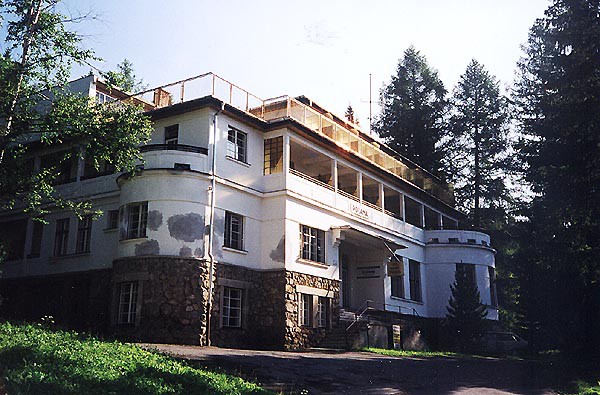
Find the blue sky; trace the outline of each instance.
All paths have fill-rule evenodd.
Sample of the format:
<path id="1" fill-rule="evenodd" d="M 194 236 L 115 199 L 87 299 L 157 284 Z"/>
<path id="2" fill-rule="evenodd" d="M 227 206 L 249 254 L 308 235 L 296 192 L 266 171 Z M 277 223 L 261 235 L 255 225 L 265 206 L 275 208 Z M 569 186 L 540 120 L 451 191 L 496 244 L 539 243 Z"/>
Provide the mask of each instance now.
<path id="1" fill-rule="evenodd" d="M 412 44 L 425 55 L 432 66 L 437 69 L 448 90 L 452 89 L 471 58 L 477 59 L 499 78 L 503 86 L 512 82 L 516 62 L 521 54 L 520 45 L 526 42 L 528 30 L 549 4 L 549 0 L 340 0 L 302 1 L 242 0 L 200 1 L 182 0 L 161 1 L 155 0 L 66 0 L 65 5 L 74 12 L 93 11 L 100 19 L 74 26 L 86 35 L 85 43 L 106 61 L 96 64 L 102 70 L 111 70 L 124 58 L 131 59 L 139 76 L 151 87 L 210 71 L 265 99 L 285 94 L 296 95 L 304 94 L 340 116 L 351 102 L 365 129 L 368 115 L 369 74 L 373 75 L 373 100 L 377 102 L 379 89 L 389 80 L 403 51 Z M 78 76 L 88 70 L 77 69 L 74 76 Z"/>

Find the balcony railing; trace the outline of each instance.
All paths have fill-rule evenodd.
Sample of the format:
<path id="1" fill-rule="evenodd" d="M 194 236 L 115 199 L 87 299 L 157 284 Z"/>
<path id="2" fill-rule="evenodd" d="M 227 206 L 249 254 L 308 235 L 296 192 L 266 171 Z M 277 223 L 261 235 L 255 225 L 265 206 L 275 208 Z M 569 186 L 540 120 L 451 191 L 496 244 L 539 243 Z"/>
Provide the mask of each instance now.
<path id="1" fill-rule="evenodd" d="M 198 153 L 206 155 L 208 154 L 208 149 L 203 147 L 181 144 L 151 144 L 140 147 L 140 150 L 142 153 L 152 151 L 174 150 L 188 152 Z"/>
<path id="2" fill-rule="evenodd" d="M 412 183 L 450 205 L 454 204 L 453 192 L 450 186 L 411 162 L 385 152 L 377 142 L 365 140 L 355 125 L 334 117 L 330 114 L 316 109 L 307 99 L 302 99 L 306 104 L 295 98 L 284 96 L 264 100 L 228 81 L 212 73 L 208 73 L 138 93 L 132 97 L 146 103 L 146 109 L 157 109 L 207 96 L 212 96 L 228 104 L 267 122 L 287 118 L 294 119 L 308 128 L 331 140 L 339 146 L 354 153 L 390 173 Z"/>

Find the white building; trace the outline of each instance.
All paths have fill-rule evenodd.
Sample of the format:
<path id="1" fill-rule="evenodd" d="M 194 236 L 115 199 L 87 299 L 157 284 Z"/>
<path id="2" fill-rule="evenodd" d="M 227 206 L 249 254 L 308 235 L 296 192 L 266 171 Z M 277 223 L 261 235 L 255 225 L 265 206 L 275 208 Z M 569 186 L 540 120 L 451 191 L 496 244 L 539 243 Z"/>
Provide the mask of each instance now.
<path id="1" fill-rule="evenodd" d="M 67 324 L 141 340 L 203 344 L 231 346 L 295 348 L 318 344 L 331 328 L 345 329 L 350 312 L 370 310 L 386 311 L 408 327 L 444 316 L 457 266 L 470 270 L 492 321 L 498 317 L 494 283 L 494 253 L 487 234 L 457 229 L 464 215 L 454 208 L 452 189 L 415 164 L 401 157 L 348 122 L 332 115 L 306 97 L 260 99 L 211 73 L 141 93 L 135 99 L 144 104 L 155 125 L 150 143 L 142 148 L 144 162 L 135 176 L 93 171 L 84 159 L 63 164 L 60 191 L 72 197 L 89 199 L 105 214 L 98 221 L 80 220 L 72 213 L 56 209 L 48 217 L 45 227 L 17 212 L 0 213 L 4 244 L 9 245 L 9 260 L 1 264 L 5 314 L 27 318 L 50 315 Z M 92 75 L 73 82 L 73 89 L 103 101 L 125 98 L 121 92 L 111 91 Z M 35 157 L 35 167 L 40 169 L 53 153 L 44 151 Z M 56 149 L 83 149 L 73 146 Z"/>

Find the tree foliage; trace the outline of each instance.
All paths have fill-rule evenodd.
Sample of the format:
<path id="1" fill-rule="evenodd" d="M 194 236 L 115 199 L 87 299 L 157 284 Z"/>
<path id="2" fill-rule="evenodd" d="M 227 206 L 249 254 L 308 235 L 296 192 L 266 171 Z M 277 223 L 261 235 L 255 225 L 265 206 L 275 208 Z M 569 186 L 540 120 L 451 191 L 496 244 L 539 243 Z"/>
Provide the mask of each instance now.
<path id="1" fill-rule="evenodd" d="M 121 170 L 132 169 L 139 154 L 137 147 L 148 138 L 151 128 L 150 120 L 134 106 L 121 103 L 109 105 L 96 105 L 89 97 L 69 92 L 67 84 L 72 63 L 85 63 L 94 58 L 93 51 L 83 48 L 80 36 L 67 28 L 68 22 L 77 22 L 80 18 L 68 18 L 58 11 L 58 0 L 6 0 L 1 11 L 2 17 L 1 22 L 6 24 L 6 34 L 3 38 L 4 52 L 0 58 L 0 208 L 12 208 L 17 202 L 24 203 L 23 210 L 37 215 L 46 213 L 49 207 L 45 203 L 73 208 L 79 212 L 91 208 L 88 202 L 63 197 L 53 184 L 61 169 L 61 163 L 85 151 L 88 158 L 92 159 L 96 167 L 101 160 L 111 163 Z M 53 165 L 46 167 L 35 167 L 33 159 L 37 152 L 56 146 L 66 147 Z"/>
<path id="2" fill-rule="evenodd" d="M 515 99 L 519 107 L 519 119 L 523 138 L 519 152 L 527 165 L 525 175 L 537 195 L 524 212 L 530 220 L 523 224 L 520 263 L 517 275 L 520 282 L 519 299 L 527 325 L 532 332 L 542 331 L 546 346 L 572 347 L 576 345 L 600 348 L 600 223 L 600 5 L 598 0 L 555 0 L 531 29 L 524 56 L 519 65 L 519 73 L 515 91 Z"/>
<path id="3" fill-rule="evenodd" d="M 508 149 L 507 128 L 507 107 L 505 99 L 501 96 L 498 81 L 477 60 L 471 60 L 453 92 L 451 100 L 451 113 L 448 124 L 449 135 L 445 143 L 446 155 L 443 159 L 447 172 L 455 185 L 455 192 L 458 206 L 467 211 L 473 224 L 479 228 L 482 218 L 494 219 L 489 216 L 511 200 L 504 181 L 510 170 L 510 162 L 507 153 Z M 482 217 L 482 210 L 486 210 L 488 215 Z"/>
<path id="4" fill-rule="evenodd" d="M 445 99 L 446 91 L 436 71 L 429 66 L 425 57 L 411 45 L 404 53 L 398 64 L 396 73 L 389 84 L 380 91 L 380 100 L 382 111 L 375 121 L 374 129 L 381 137 L 385 138 L 387 144 L 401 154 L 414 161 L 428 170 L 437 173 L 442 169 L 441 160 L 444 155 L 438 144 L 443 136 L 443 119 L 447 104 Z"/>
<path id="5" fill-rule="evenodd" d="M 136 77 L 133 65 L 128 59 L 125 59 L 117 65 L 118 71 L 110 71 L 103 74 L 105 81 L 109 86 L 113 86 L 130 93 L 136 93 L 146 89 L 142 79 L 138 80 Z"/>
<path id="6" fill-rule="evenodd" d="M 480 298 L 480 294 L 477 288 L 474 276 L 470 278 L 470 273 L 467 268 L 470 264 L 458 264 L 456 270 L 454 283 L 450 286 L 452 294 L 448 302 L 446 320 L 447 327 L 450 331 L 453 338 L 458 344 L 463 349 L 485 330 L 487 311 Z"/>

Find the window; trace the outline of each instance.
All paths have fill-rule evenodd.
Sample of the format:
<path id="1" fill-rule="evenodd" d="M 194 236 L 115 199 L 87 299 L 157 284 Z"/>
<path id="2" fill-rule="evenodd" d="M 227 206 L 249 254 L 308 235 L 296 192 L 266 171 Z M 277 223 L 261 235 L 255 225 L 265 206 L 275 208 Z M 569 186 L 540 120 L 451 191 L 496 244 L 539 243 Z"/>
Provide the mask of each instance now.
<path id="1" fill-rule="evenodd" d="M 222 326 L 227 327 L 241 327 L 242 299 L 242 289 L 225 287 L 223 289 L 223 297 L 222 320 Z"/>
<path id="2" fill-rule="evenodd" d="M 414 301 L 422 302 L 421 282 L 420 267 L 420 263 L 413 260 L 409 260 L 409 271 L 410 293 L 410 299 Z"/>
<path id="3" fill-rule="evenodd" d="M 137 282 L 136 282 L 127 282 L 118 284 L 119 295 L 118 318 L 118 324 L 135 324 L 137 313 L 138 284 Z"/>
<path id="4" fill-rule="evenodd" d="M 324 244 L 325 235 L 324 231 L 304 225 L 301 225 L 302 258 L 303 259 L 325 263 Z"/>
<path id="5" fill-rule="evenodd" d="M 496 279 L 495 270 L 492 266 L 488 266 L 488 270 L 490 285 L 490 294 L 491 306 L 496 307 L 498 307 L 497 293 L 496 286 Z"/>
<path id="6" fill-rule="evenodd" d="M 402 298 L 404 298 L 404 276 L 392 276 L 391 279 L 391 296 Z"/>
<path id="7" fill-rule="evenodd" d="M 79 222 L 77 236 L 76 252 L 79 253 L 90 252 L 90 246 L 92 226 L 92 215 L 87 215 L 82 218 Z"/>
<path id="8" fill-rule="evenodd" d="M 476 287 L 476 276 L 475 265 L 471 264 L 457 263 L 456 266 L 456 270 L 459 274 L 460 275 L 464 275 L 470 283 Z"/>
<path id="9" fill-rule="evenodd" d="M 415 226 L 419 227 L 423 227 L 422 220 L 422 205 L 416 201 L 406 196 L 404 197 L 405 204 L 405 217 L 406 222 Z"/>
<path id="10" fill-rule="evenodd" d="M 232 248 L 238 250 L 243 250 L 243 216 L 227 211 L 225 217 L 224 245 L 226 247 Z"/>
<path id="11" fill-rule="evenodd" d="M 228 133 L 227 156 L 242 162 L 247 163 L 247 134 L 236 129 L 230 128 Z"/>
<path id="12" fill-rule="evenodd" d="M 37 221 L 33 221 L 32 239 L 31 240 L 30 257 L 39 257 L 41 252 L 41 248 L 44 223 Z"/>
<path id="13" fill-rule="evenodd" d="M 323 328 L 327 327 L 328 316 L 327 311 L 328 313 L 328 299 L 325 297 L 318 297 L 317 306 L 317 324 L 319 328 Z"/>
<path id="14" fill-rule="evenodd" d="M 266 139 L 264 142 L 264 175 L 279 173 L 283 172 L 283 137 L 275 137 L 277 138 Z"/>
<path id="15" fill-rule="evenodd" d="M 55 177 L 52 181 L 53 185 L 59 185 L 76 181 L 78 164 L 78 155 L 72 152 L 64 151 L 46 155 L 41 158 L 41 170 L 50 170 Z"/>
<path id="16" fill-rule="evenodd" d="M 97 91 L 96 94 L 96 100 L 98 104 L 103 104 L 109 102 L 115 101 L 116 99 L 102 92 Z"/>
<path id="17" fill-rule="evenodd" d="M 107 229 L 114 229 L 118 228 L 119 214 L 119 210 L 110 210 L 108 211 L 107 224 Z"/>
<path id="18" fill-rule="evenodd" d="M 127 224 L 125 234 L 123 238 L 126 239 L 142 238 L 146 237 L 147 212 L 148 208 L 147 205 L 147 201 L 142 203 L 137 203 L 126 206 L 126 216 Z"/>
<path id="19" fill-rule="evenodd" d="M 18 260 L 23 258 L 24 254 L 26 240 L 27 226 L 28 219 L 17 220 L 8 222 L 0 223 L 0 243 L 6 255 L 3 257 L 7 260 Z M 0 257 L 2 252 L 0 251 Z"/>
<path id="20" fill-rule="evenodd" d="M 66 255 L 68 250 L 69 221 L 70 222 L 69 218 L 66 218 L 57 220 L 56 225 L 55 239 L 54 250 L 54 256 Z"/>
<path id="21" fill-rule="evenodd" d="M 302 326 L 308 326 L 308 327 L 312 326 L 312 295 L 306 294 L 300 294 L 299 305 L 299 325 Z"/>
<path id="22" fill-rule="evenodd" d="M 81 179 L 88 179 L 107 175 L 115 173 L 116 169 L 114 165 L 110 163 L 103 159 L 97 160 L 97 169 L 94 159 L 86 154 L 86 157 L 84 163 L 84 167 L 83 174 Z"/>
<path id="23" fill-rule="evenodd" d="M 178 144 L 178 136 L 179 124 L 169 126 L 165 127 L 164 131 L 165 135 L 165 144 L 168 146 L 174 146 Z"/>

